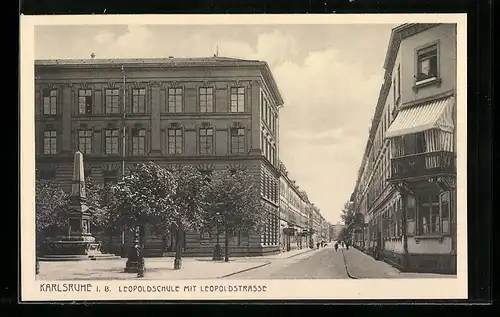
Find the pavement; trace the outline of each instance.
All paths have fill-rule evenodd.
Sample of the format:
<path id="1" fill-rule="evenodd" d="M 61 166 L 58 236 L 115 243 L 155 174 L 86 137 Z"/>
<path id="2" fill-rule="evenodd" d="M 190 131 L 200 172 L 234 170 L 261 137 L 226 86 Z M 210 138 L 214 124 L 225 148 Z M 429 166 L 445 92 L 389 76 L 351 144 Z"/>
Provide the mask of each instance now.
<path id="1" fill-rule="evenodd" d="M 410 278 L 457 278 L 453 275 L 405 273 L 382 261 L 377 261 L 370 256 L 354 248 L 340 248 L 337 252 L 331 245 L 318 249 L 301 249 L 258 257 L 240 257 L 230 258 L 230 262 L 218 261 L 213 261 L 209 258 L 183 258 L 181 270 L 173 270 L 174 257 L 154 258 L 145 258 L 146 269 L 145 276 L 141 279 L 152 280 L 220 279 L 350 279 L 356 279 L 371 278 L 375 279 Z M 37 277 L 38 280 L 125 280 L 136 279 L 137 274 L 124 272 L 126 259 L 119 259 L 95 261 L 40 262 L 40 273 Z"/>
<path id="2" fill-rule="evenodd" d="M 456 278 L 456 275 L 436 274 L 410 273 L 401 272 L 396 268 L 385 262 L 376 260 L 372 257 L 366 254 L 361 251 L 351 247 L 349 250 L 344 248 L 340 249 L 344 257 L 347 270 L 351 278 L 360 279 L 366 278 L 383 279 L 391 279 L 396 278 L 400 279 L 417 278 Z"/>
<path id="3" fill-rule="evenodd" d="M 291 257 L 283 257 L 272 260 L 270 264 L 253 270 L 232 275 L 225 278 L 230 279 L 348 279 L 349 277 L 347 273 L 341 251 L 336 251 L 331 245 L 324 248 L 316 249 L 301 253 Z"/>
<path id="4" fill-rule="evenodd" d="M 230 262 L 218 261 L 212 261 L 210 257 L 202 258 L 183 258 L 182 263 L 182 268 L 179 270 L 173 270 L 174 257 L 152 258 L 145 258 L 145 264 L 146 269 L 145 276 L 141 279 L 152 280 L 175 280 L 198 279 L 214 279 L 223 278 L 244 272 L 248 272 L 270 264 L 272 260 L 285 259 L 291 257 L 295 257 L 313 251 L 310 249 L 301 249 L 268 256 L 256 257 L 240 257 L 230 258 Z M 136 273 L 125 273 L 124 270 L 127 259 L 120 258 L 111 260 L 93 261 L 88 260 L 82 261 L 40 261 L 40 272 L 37 276 L 37 280 L 123 280 L 136 279 Z"/>

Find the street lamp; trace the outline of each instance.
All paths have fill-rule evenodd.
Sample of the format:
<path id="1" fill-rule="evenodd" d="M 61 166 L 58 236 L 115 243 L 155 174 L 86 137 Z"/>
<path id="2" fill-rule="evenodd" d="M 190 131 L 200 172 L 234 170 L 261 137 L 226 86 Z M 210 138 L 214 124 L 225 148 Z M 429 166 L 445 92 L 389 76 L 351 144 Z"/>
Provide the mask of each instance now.
<path id="1" fill-rule="evenodd" d="M 220 225 L 222 221 L 221 216 L 219 212 L 217 212 L 216 215 L 216 233 L 217 235 L 216 240 L 216 244 L 214 248 L 212 261 L 213 260 L 222 260 L 222 251 L 221 247 L 219 243 L 220 227 Z"/>
<path id="2" fill-rule="evenodd" d="M 138 225 L 135 229 L 134 238 L 131 247 L 129 251 L 128 258 L 126 264 L 125 272 L 130 273 L 137 273 L 137 277 L 143 277 L 145 269 L 144 264 L 144 260 L 139 239 L 140 239 L 140 229 Z"/>
<path id="3" fill-rule="evenodd" d="M 174 263 L 174 269 L 179 270 L 182 266 L 182 259 L 181 255 L 182 249 L 181 243 L 184 243 L 183 236 L 183 231 L 182 222 L 181 224 L 180 222 L 176 224 L 177 229 L 176 230 L 176 245 Z"/>
<path id="4" fill-rule="evenodd" d="M 36 267 L 35 268 L 35 275 L 38 275 L 39 273 L 40 266 L 39 264 L 38 255 L 38 251 L 36 251 L 35 254 Z"/>

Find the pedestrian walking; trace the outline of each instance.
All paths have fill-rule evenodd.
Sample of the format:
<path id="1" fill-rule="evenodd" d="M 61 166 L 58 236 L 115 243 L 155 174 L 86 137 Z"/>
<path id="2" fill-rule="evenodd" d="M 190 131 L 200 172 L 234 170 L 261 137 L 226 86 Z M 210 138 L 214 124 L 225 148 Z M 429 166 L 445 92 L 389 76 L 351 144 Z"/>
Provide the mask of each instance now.
<path id="1" fill-rule="evenodd" d="M 335 243 L 334 245 L 335 251 L 338 251 L 338 243 Z"/>
<path id="2" fill-rule="evenodd" d="M 349 243 L 347 242 L 345 242 L 346 250 L 349 250 Z"/>

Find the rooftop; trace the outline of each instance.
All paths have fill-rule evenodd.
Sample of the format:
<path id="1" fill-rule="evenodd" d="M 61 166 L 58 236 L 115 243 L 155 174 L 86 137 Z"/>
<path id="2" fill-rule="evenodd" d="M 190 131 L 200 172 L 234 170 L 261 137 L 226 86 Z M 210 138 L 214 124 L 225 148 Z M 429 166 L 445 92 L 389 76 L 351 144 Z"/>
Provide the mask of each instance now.
<path id="1" fill-rule="evenodd" d="M 35 65 L 43 66 L 44 65 L 90 65 L 131 64 L 168 64 L 175 63 L 173 64 L 206 63 L 235 63 L 268 65 L 266 62 L 257 60 L 249 60 L 225 57 L 197 57 L 193 58 L 173 57 L 167 57 L 165 58 L 119 58 L 99 59 L 95 58 L 83 59 L 47 59 L 35 60 Z"/>
<path id="2" fill-rule="evenodd" d="M 202 57 L 190 58 L 174 57 L 170 56 L 165 58 L 121 58 L 99 59 L 95 58 L 83 59 L 45 59 L 35 60 L 35 67 L 49 68 L 53 67 L 74 68 L 85 68 L 94 67 L 98 68 L 115 67 L 139 67 L 148 65 L 154 67 L 177 67 L 216 66 L 229 67 L 256 66 L 261 69 L 264 79 L 270 86 L 270 88 L 279 105 L 283 105 L 284 102 L 280 93 L 273 75 L 267 62 L 258 60 L 248 60 L 235 58 L 214 56 L 212 57 Z"/>

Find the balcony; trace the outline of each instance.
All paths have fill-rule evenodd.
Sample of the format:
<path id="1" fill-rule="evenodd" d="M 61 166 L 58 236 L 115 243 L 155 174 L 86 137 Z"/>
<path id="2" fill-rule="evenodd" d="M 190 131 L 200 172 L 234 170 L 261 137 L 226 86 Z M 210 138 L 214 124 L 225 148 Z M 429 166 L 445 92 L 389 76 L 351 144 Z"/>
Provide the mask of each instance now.
<path id="1" fill-rule="evenodd" d="M 454 152 L 440 151 L 430 152 L 401 156 L 391 159 L 391 167 L 392 175 L 389 181 L 392 182 L 396 182 L 402 180 L 436 177 L 444 175 L 456 175 L 456 156 Z"/>

